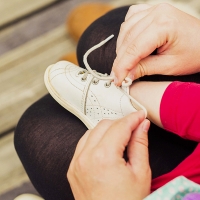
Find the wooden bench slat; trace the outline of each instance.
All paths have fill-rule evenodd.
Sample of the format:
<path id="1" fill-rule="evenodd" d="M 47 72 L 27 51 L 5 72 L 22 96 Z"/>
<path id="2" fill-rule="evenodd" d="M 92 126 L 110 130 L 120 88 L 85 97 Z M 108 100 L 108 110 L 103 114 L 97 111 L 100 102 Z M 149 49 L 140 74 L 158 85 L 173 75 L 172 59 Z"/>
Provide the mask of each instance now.
<path id="1" fill-rule="evenodd" d="M 11 22 L 12 21 L 17 19 L 39 9 L 55 1 L 56 0 L 7 0 L 5 1 L 1 0 L 0 3 L 0 11 L 1 15 L 0 22 L 0 26 L 4 25 Z"/>
<path id="2" fill-rule="evenodd" d="M 70 51 L 75 50 L 75 45 L 66 33 L 65 26 L 61 26 L 56 29 L 34 40 L 29 42 L 10 52 L 0 57 L 1 62 L 0 65 L 0 95 L 0 133 L 4 132 L 14 126 L 15 126 L 21 115 L 25 110 L 29 106 L 35 101 L 45 94 L 47 91 L 44 85 L 43 79 L 43 75 L 46 68 L 51 64 L 57 62 L 61 55 Z"/>

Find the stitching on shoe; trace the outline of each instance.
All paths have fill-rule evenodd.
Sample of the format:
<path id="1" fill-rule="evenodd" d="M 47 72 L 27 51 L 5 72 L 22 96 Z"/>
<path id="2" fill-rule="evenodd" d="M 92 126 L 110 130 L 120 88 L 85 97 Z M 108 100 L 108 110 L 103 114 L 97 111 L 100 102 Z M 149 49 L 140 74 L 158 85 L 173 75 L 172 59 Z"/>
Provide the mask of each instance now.
<path id="1" fill-rule="evenodd" d="M 74 84 L 73 83 L 67 76 L 67 74 L 74 80 L 77 82 L 78 82 L 76 79 L 75 80 L 71 74 L 72 71 L 73 72 L 76 70 L 70 71 L 70 73 L 67 73 L 66 70 L 67 72 L 66 67 L 65 68 L 65 75 L 66 79 L 70 82 L 69 83 L 79 90 L 81 91 L 83 91 Z"/>
<path id="2" fill-rule="evenodd" d="M 65 72 L 61 73 L 59 73 L 53 76 L 50 80 L 52 80 L 59 75 L 64 74 L 65 76 Z"/>
<path id="3" fill-rule="evenodd" d="M 98 105 L 94 105 L 92 100 L 91 99 L 89 95 L 89 93 L 88 94 L 87 98 L 90 100 L 91 104 L 91 106 L 94 106 L 92 107 L 97 106 L 101 108 L 101 106 L 98 100 L 98 99 L 94 93 L 90 90 L 89 92 L 91 93 L 92 96 L 93 94 L 94 98 L 95 96 L 96 102 Z M 87 105 L 87 100 L 85 106 L 88 106 L 90 105 Z M 102 111 L 101 113 L 101 119 L 102 117 Z M 91 87 L 91 84 L 90 85 Z M 88 90 L 89 90 L 89 89 L 88 88 Z"/>
<path id="4" fill-rule="evenodd" d="M 124 95 L 123 94 L 120 98 L 120 105 L 121 113 L 123 116 L 124 117 L 125 116 L 122 110 L 122 105 L 121 107 L 122 103 L 122 99 Z"/>
<path id="5" fill-rule="evenodd" d="M 94 78 L 92 77 L 88 77 L 91 79 L 87 81 L 86 82 L 83 92 L 81 104 L 83 103 L 83 107 L 82 110 L 85 115 L 86 113 L 86 106 L 88 94 L 90 87 Z"/>

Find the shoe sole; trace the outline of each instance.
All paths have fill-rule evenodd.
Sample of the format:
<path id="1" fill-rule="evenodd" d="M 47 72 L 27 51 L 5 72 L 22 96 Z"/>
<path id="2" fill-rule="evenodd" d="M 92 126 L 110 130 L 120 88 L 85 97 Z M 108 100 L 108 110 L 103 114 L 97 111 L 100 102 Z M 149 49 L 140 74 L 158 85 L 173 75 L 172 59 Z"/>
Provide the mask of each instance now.
<path id="1" fill-rule="evenodd" d="M 53 88 L 50 82 L 49 74 L 51 67 L 55 66 L 54 65 L 50 65 L 46 70 L 44 76 L 44 82 L 48 91 L 55 100 L 63 107 L 80 119 L 85 125 L 88 129 L 90 129 L 94 128 L 94 125 L 89 118 L 72 105 L 66 102 Z"/>

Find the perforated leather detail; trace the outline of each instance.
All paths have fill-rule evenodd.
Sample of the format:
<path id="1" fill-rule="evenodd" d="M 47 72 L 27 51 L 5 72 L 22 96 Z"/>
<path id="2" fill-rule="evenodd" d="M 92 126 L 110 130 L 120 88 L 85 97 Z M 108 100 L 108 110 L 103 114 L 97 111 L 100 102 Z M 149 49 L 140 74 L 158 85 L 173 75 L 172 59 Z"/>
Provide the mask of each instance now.
<path id="1" fill-rule="evenodd" d="M 89 117 L 92 121 L 96 123 L 102 120 L 103 119 L 118 119 L 119 117 L 123 117 L 123 114 L 107 108 L 98 106 L 87 105 L 86 108 L 86 113 L 87 117 Z"/>
<path id="2" fill-rule="evenodd" d="M 119 112 L 117 112 L 116 111 L 103 107 L 101 107 L 103 118 L 111 119 L 116 118 L 117 118 L 123 114 Z"/>

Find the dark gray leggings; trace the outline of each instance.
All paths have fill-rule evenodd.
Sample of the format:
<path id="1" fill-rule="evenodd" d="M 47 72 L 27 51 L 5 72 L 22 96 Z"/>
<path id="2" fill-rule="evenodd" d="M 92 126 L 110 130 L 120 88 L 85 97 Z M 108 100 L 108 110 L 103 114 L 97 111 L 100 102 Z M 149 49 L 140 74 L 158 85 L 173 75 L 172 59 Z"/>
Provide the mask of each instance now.
<path id="1" fill-rule="evenodd" d="M 37 190 L 45 200 L 70 200 L 74 199 L 68 182 L 66 176 L 68 168 L 78 141 L 85 132 L 87 130 L 83 123 L 69 112 L 63 108 L 48 94 L 28 108 L 21 118 L 16 128 L 14 142 L 16 150 L 27 173 L 30 179 Z M 128 5 L 111 11 L 94 22 L 83 34 L 79 42 L 77 50 L 77 55 L 80 66 L 84 68 L 83 61 L 83 55 L 88 49 L 106 38 L 112 34 L 116 35 L 112 40 L 90 54 L 88 61 L 91 67 L 99 72 L 106 73 L 110 73 L 113 61 L 115 57 L 115 46 L 120 27 L 128 10 Z M 161 129 L 152 123 L 149 132 L 149 146 L 150 162 L 153 178 L 157 177 L 172 170 L 186 157 L 191 153 L 196 146 L 196 143 L 184 140 L 172 134 Z M 153 81 L 179 80 L 186 81 L 200 82 L 200 74 L 194 74 L 196 75 L 178 77 L 166 76 L 150 76 L 141 78 L 140 81 L 146 80 Z"/>

